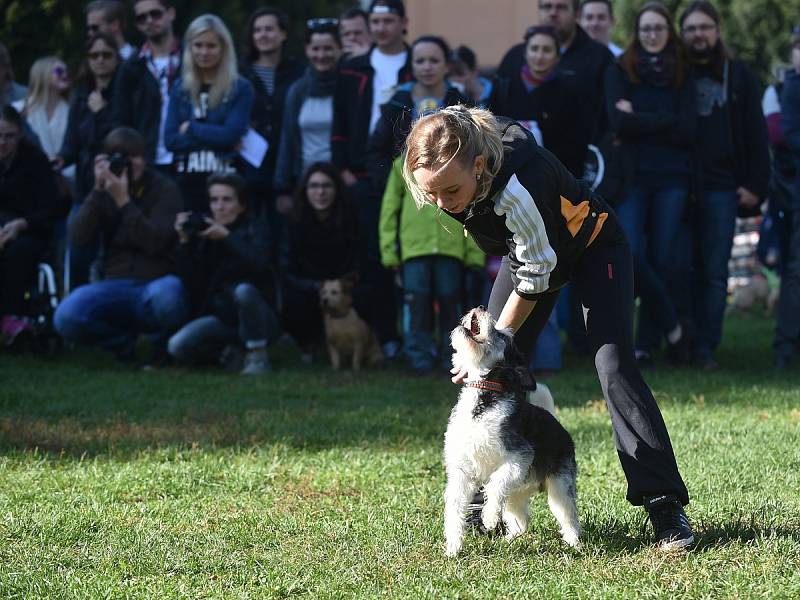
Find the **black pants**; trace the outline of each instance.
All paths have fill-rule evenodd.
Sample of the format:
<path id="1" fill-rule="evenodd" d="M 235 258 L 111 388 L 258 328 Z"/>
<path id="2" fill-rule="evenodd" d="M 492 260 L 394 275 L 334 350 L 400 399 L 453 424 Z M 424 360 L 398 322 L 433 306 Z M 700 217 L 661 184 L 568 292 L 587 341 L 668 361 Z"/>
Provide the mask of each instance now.
<path id="1" fill-rule="evenodd" d="M 687 489 L 679 473 L 668 433 L 660 411 L 649 388 L 641 376 L 634 357 L 633 338 L 633 263 L 630 247 L 610 218 L 600 235 L 585 252 L 573 274 L 571 281 L 582 305 L 590 353 L 594 358 L 599 379 L 611 418 L 616 449 L 628 483 L 627 500 L 635 505 L 642 505 L 644 497 L 662 494 L 675 494 L 684 505 L 689 501 Z M 544 294 L 537 302 L 531 314 L 515 335 L 517 346 L 524 352 L 530 352 L 558 297 L 558 291 Z M 496 319 L 513 289 L 507 256 L 503 262 L 490 297 L 489 310 Z"/>
<path id="2" fill-rule="evenodd" d="M 35 285 L 37 274 L 37 267 L 47 249 L 47 243 L 40 238 L 22 233 L 15 240 L 8 242 L 0 252 L 0 316 L 11 314 L 21 316 L 25 311 L 25 293 Z"/>

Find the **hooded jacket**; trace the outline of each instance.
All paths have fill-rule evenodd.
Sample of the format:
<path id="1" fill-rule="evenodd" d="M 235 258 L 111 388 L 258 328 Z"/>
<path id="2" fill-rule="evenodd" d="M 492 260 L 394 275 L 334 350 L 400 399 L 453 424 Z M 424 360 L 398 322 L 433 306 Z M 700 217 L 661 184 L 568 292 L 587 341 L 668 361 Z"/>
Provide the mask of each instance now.
<path id="1" fill-rule="evenodd" d="M 542 293 L 558 290 L 567 283 L 584 251 L 605 227 L 607 231 L 616 225 L 607 222 L 611 211 L 604 200 L 591 192 L 586 182 L 575 179 L 558 159 L 547 150 L 537 145 L 531 133 L 514 121 L 499 119 L 505 149 L 503 163 L 486 198 L 470 205 L 465 211 L 453 215 L 473 237 L 480 248 L 490 255 L 508 254 L 516 293 L 525 299 L 536 300 Z"/>

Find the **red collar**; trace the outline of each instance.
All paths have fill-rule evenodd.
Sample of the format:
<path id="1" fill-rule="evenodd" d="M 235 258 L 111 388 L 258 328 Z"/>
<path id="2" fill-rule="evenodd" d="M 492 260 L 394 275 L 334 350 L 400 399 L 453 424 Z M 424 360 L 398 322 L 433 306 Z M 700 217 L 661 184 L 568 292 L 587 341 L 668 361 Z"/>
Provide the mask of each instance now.
<path id="1" fill-rule="evenodd" d="M 499 393 L 504 393 L 506 390 L 502 383 L 494 381 L 488 380 L 469 380 L 464 382 L 465 387 L 471 387 L 483 390 L 491 391 Z"/>

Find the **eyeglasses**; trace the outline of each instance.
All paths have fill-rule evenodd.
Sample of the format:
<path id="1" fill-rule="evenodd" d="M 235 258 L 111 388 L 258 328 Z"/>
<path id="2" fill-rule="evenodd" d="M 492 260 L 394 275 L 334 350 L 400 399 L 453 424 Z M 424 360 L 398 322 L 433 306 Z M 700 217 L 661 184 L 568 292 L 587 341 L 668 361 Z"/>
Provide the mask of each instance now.
<path id="1" fill-rule="evenodd" d="M 160 9 L 152 9 L 152 10 L 143 12 L 136 15 L 135 18 L 136 23 L 141 25 L 144 24 L 149 20 L 157 21 L 161 19 L 164 14 L 164 10 Z"/>
<path id="2" fill-rule="evenodd" d="M 319 29 L 325 27 L 338 27 L 339 20 L 335 18 L 314 18 L 306 21 L 306 25 L 309 30 Z"/>
<path id="3" fill-rule="evenodd" d="M 647 25 L 639 28 L 639 33 L 643 35 L 659 35 L 664 33 L 668 31 L 668 27 L 665 25 L 655 25 L 651 26 Z"/>
<path id="4" fill-rule="evenodd" d="M 52 72 L 55 76 L 60 78 L 69 76 L 68 75 L 68 71 L 66 67 L 62 66 L 57 66 L 53 68 Z"/>
<path id="5" fill-rule="evenodd" d="M 87 55 L 90 60 L 99 60 L 101 59 L 106 60 L 110 60 L 114 57 L 114 53 L 110 51 L 96 51 L 94 52 L 89 52 Z"/>
<path id="6" fill-rule="evenodd" d="M 307 184 L 307 190 L 330 190 L 334 188 L 334 184 L 327 182 L 324 183 L 312 182 Z"/>
<path id="7" fill-rule="evenodd" d="M 694 25 L 686 26 L 682 28 L 683 33 L 690 34 L 694 34 L 699 32 L 706 33 L 716 29 L 718 25 L 705 23 L 706 24 Z"/>
<path id="8" fill-rule="evenodd" d="M 546 12 L 552 12 L 554 11 L 559 12 L 567 12 L 571 9 L 569 4 L 567 4 L 540 3 L 539 6 L 540 10 Z"/>

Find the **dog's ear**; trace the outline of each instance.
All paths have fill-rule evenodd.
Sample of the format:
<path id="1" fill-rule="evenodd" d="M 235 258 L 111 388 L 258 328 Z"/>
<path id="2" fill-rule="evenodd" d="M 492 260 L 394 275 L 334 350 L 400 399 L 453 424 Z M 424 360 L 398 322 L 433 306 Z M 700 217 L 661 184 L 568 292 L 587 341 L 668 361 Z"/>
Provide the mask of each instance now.
<path id="1" fill-rule="evenodd" d="M 506 364 L 516 367 L 520 366 L 524 366 L 525 362 L 524 357 L 522 353 L 511 338 L 507 340 L 504 353 L 504 360 Z"/>

